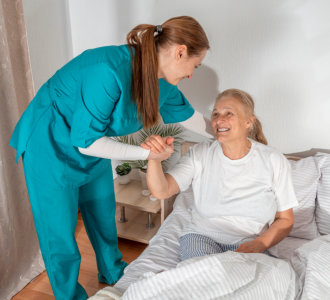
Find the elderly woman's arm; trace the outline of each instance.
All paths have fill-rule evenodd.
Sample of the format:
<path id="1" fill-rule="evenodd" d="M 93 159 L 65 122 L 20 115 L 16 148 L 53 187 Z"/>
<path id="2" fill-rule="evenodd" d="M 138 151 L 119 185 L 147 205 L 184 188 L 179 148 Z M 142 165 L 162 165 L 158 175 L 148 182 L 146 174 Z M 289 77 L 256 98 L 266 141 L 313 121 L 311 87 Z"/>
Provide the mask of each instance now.
<path id="1" fill-rule="evenodd" d="M 294 217 L 292 208 L 278 213 L 276 213 L 275 219 L 267 231 L 255 239 L 251 241 L 242 244 L 237 248 L 236 252 L 252 253 L 263 252 L 278 243 L 286 237 L 287 237 L 291 230 L 293 226 L 294 222 Z"/>
<path id="2" fill-rule="evenodd" d="M 152 195 L 153 196 L 159 199 L 164 199 L 169 197 L 179 192 L 179 187 L 173 176 L 164 173 L 160 162 L 168 157 L 166 157 L 159 159 L 157 156 L 157 159 L 149 159 L 148 163 L 147 174 L 147 181 L 148 187 Z M 174 147 L 173 143 L 175 138 L 171 137 L 162 137 L 158 135 L 150 135 L 140 146 L 146 149 L 151 149 L 151 152 L 155 152 L 159 155 L 168 153 L 169 156 L 173 153 Z"/>
<path id="3" fill-rule="evenodd" d="M 178 184 L 172 176 L 168 174 L 164 174 L 163 169 L 162 171 L 161 161 L 153 160 L 149 160 L 148 164 L 147 175 L 147 181 L 148 187 L 150 191 L 153 196 L 159 199 L 164 199 L 168 198 L 173 195 L 179 193 L 180 190 Z"/>

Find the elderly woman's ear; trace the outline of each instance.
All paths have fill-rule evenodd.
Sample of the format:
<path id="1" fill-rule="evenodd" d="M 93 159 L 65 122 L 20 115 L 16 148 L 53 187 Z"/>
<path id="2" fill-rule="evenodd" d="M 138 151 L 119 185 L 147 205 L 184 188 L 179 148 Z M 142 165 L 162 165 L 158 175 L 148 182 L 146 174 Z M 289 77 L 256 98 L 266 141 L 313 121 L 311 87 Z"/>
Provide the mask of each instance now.
<path id="1" fill-rule="evenodd" d="M 247 129 L 252 130 L 254 124 L 256 120 L 256 118 L 253 114 L 253 116 L 249 117 L 247 121 Z"/>

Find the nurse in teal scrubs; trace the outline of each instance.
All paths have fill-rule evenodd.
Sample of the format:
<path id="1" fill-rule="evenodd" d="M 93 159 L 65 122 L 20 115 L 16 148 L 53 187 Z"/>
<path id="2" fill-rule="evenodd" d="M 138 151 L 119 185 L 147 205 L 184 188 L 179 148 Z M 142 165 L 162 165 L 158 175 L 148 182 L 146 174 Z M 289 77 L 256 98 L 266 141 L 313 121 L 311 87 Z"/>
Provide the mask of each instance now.
<path id="1" fill-rule="evenodd" d="M 14 131 L 9 144 L 17 150 L 17 161 L 22 155 L 27 187 L 41 250 L 50 282 L 56 299 L 85 299 L 89 296 L 78 282 L 78 277 L 81 258 L 74 235 L 79 207 L 89 237 L 95 251 L 100 281 L 113 284 L 120 278 L 126 265 L 118 248 L 115 218 L 115 201 L 111 163 L 111 159 L 164 159 L 161 154 L 136 146 L 120 144 L 109 137 L 126 135 L 154 125 L 161 116 L 165 123 L 173 123 L 185 121 L 194 114 L 194 110 L 176 86 L 181 79 L 191 77 L 195 68 L 201 63 L 210 45 L 203 29 L 197 21 L 190 17 L 179 17 L 170 19 L 161 25 L 138 25 L 127 35 L 127 45 L 103 47 L 86 51 L 72 60 L 55 73 L 40 89 L 23 114 Z"/>

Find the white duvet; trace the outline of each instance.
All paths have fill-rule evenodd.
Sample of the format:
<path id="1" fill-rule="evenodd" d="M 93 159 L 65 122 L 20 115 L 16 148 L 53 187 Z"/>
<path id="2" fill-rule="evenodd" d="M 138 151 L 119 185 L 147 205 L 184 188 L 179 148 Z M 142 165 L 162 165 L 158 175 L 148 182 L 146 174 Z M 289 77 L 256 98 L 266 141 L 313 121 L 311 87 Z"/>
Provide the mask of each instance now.
<path id="1" fill-rule="evenodd" d="M 221 253 L 201 258 L 192 259 L 179 264 L 176 268 L 158 274 L 148 273 L 144 274 L 144 278 L 130 285 L 123 295 L 122 299 L 132 300 L 135 299 L 203 299 L 266 299 L 270 300 L 274 299 L 293 299 L 296 292 L 296 278 L 295 273 L 289 264 L 283 260 L 272 258 L 264 254 L 254 254 L 250 255 L 232 252 Z"/>
<path id="2" fill-rule="evenodd" d="M 287 238 L 270 252 L 284 259 L 270 257 L 264 254 L 248 254 L 229 252 L 188 260 L 180 263 L 178 239 L 184 224 L 190 217 L 189 211 L 191 196 L 188 191 L 179 195 L 173 212 L 167 219 L 156 235 L 150 242 L 149 246 L 140 256 L 125 269 L 125 273 L 115 286 L 103 289 L 90 299 L 95 300 L 128 299 L 257 299 L 330 299 L 330 235 L 320 237 L 312 241 L 292 238 Z"/>

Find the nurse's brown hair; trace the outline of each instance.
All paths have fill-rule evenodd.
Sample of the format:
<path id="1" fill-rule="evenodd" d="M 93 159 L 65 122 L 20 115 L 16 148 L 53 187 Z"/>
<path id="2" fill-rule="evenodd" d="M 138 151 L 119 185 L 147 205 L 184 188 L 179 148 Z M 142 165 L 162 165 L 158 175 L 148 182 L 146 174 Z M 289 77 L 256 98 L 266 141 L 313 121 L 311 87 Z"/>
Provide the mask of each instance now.
<path id="1" fill-rule="evenodd" d="M 158 75 L 158 65 L 157 52 L 160 47 L 165 48 L 174 44 L 182 45 L 186 45 L 189 56 L 196 56 L 200 55 L 202 51 L 209 48 L 209 42 L 205 33 L 202 27 L 194 18 L 186 16 L 182 16 L 169 19 L 158 28 L 155 25 L 143 24 L 137 26 L 130 31 L 127 36 L 127 42 L 131 51 L 133 73 L 132 76 L 132 98 L 136 101 L 138 114 L 142 121 L 144 127 L 148 128 L 157 123 L 159 116 L 159 107 L 158 100 L 159 96 Z"/>
<path id="2" fill-rule="evenodd" d="M 255 120 L 251 128 L 250 129 L 248 137 L 258 142 L 262 143 L 266 145 L 268 144 L 267 140 L 263 133 L 262 128 L 261 122 L 257 119 L 255 115 L 254 108 L 255 107 L 253 99 L 248 93 L 238 89 L 227 89 L 221 93 L 217 96 L 216 101 L 219 101 L 221 98 L 226 97 L 230 97 L 234 98 L 238 100 L 242 103 L 244 107 L 248 117 L 254 116 Z"/>

